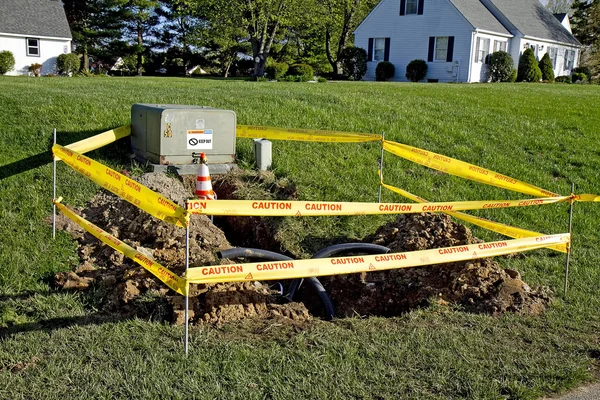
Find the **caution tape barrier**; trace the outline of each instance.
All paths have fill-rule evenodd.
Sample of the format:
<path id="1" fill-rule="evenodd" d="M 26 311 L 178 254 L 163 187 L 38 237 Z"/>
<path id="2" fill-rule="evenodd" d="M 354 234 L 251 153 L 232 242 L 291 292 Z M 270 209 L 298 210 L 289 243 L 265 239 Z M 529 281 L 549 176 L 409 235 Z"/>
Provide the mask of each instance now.
<path id="1" fill-rule="evenodd" d="M 90 222 L 81 217 L 59 202 L 58 198 L 54 203 L 61 212 L 70 219 L 91 234 L 112 248 L 120 252 L 143 267 L 167 285 L 169 288 L 182 295 L 186 296 L 188 286 L 185 280 L 174 273 L 167 268 L 156 262 L 147 256 L 131 247 Z"/>
<path id="2" fill-rule="evenodd" d="M 52 148 L 53 154 L 61 159 L 72 168 L 94 182 L 157 218 L 174 224 L 181 227 L 187 226 L 187 214 L 185 210 L 170 200 L 122 174 L 86 156 L 62 146 L 55 144 Z"/>
<path id="3" fill-rule="evenodd" d="M 367 133 L 345 132 L 338 131 L 318 130 L 284 128 L 280 128 L 261 126 L 237 125 L 236 130 L 236 136 L 240 138 L 262 138 L 276 140 L 307 141 L 308 142 L 334 142 L 349 143 L 382 141 L 381 135 L 376 135 Z"/>
<path id="4" fill-rule="evenodd" d="M 483 218 L 459 212 L 450 212 L 445 212 L 445 213 L 456 218 L 495 232 L 514 238 L 522 238 L 544 236 L 544 234 L 539 232 L 531 231 L 516 227 L 496 222 Z M 382 186 L 390 190 L 416 202 L 423 203 L 429 203 L 429 201 L 399 188 L 386 184 L 382 182 Z M 564 253 L 568 252 L 566 244 L 560 244 L 558 245 L 551 245 L 547 248 Z"/>
<path id="5" fill-rule="evenodd" d="M 125 125 L 96 135 L 65 146 L 67 148 L 78 153 L 82 154 L 102 147 L 122 138 L 129 136 L 131 133 L 131 125 Z"/>
<path id="6" fill-rule="evenodd" d="M 571 200 L 570 196 L 555 197 L 520 200 L 442 202 L 416 204 L 410 203 L 382 203 L 348 202 L 287 201 L 275 200 L 201 200 L 195 199 L 187 201 L 187 211 L 191 214 L 199 214 L 223 216 L 312 216 L 361 215 L 379 215 L 458 211 L 463 210 L 490 209 L 532 206 L 556 203 Z"/>
<path id="7" fill-rule="evenodd" d="M 334 275 L 387 270 L 454 262 L 497 256 L 547 247 L 550 244 L 565 244 L 570 242 L 570 234 L 551 235 L 520 239 L 467 245 L 411 252 L 364 256 L 357 256 L 270 262 L 221 265 L 190 268 L 186 274 L 186 281 L 190 283 L 214 283 L 261 280 L 290 279 L 312 276 Z"/>

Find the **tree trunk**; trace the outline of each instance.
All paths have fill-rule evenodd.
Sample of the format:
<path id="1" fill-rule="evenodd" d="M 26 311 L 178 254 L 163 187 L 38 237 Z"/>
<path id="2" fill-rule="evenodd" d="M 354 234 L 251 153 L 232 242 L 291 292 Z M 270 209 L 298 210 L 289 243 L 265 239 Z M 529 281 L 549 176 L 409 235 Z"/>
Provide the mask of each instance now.
<path id="1" fill-rule="evenodd" d="M 83 70 L 84 72 L 88 72 L 89 70 L 89 57 L 88 48 L 87 44 L 84 44 L 83 49 Z"/>
<path id="2" fill-rule="evenodd" d="M 138 76 L 142 76 L 143 68 L 142 61 L 143 63 L 142 47 L 143 43 L 143 26 L 141 22 L 142 21 L 138 21 L 137 32 L 138 49 L 137 58 L 137 74 Z"/>

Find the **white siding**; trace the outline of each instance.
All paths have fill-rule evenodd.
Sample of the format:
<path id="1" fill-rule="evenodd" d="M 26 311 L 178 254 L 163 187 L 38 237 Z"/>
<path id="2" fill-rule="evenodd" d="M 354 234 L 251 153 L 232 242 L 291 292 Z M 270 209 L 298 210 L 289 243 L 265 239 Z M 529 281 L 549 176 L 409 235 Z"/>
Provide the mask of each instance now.
<path id="1" fill-rule="evenodd" d="M 488 54 L 492 54 L 494 51 L 494 42 L 496 41 L 506 43 L 506 52 L 510 51 L 509 43 L 510 45 L 510 39 L 506 37 L 498 36 L 490 34 L 478 32 L 474 38 L 473 45 L 473 51 L 471 57 L 471 69 L 469 82 L 486 82 L 489 80 L 487 64 L 480 62 L 477 56 L 477 44 L 478 38 L 489 39 Z"/>
<path id="2" fill-rule="evenodd" d="M 534 54 L 537 48 L 537 60 L 539 61 L 549 50 L 549 48 L 557 48 L 557 53 L 556 62 L 554 68 L 555 77 L 567 75 L 572 75 L 572 69 L 567 69 L 565 57 L 567 51 L 575 51 L 573 66 L 572 68 L 578 67 L 579 61 L 580 51 L 578 47 L 565 45 L 550 41 L 546 41 L 534 38 L 523 37 L 519 40 L 514 41 L 520 45 L 515 46 L 518 52 L 516 58 L 514 54 L 513 56 L 515 63 L 515 68 L 518 68 L 518 63 L 520 56 L 527 47 L 534 46 Z"/>
<path id="3" fill-rule="evenodd" d="M 56 73 L 56 58 L 61 54 L 66 53 L 70 53 L 71 47 L 71 39 L 49 38 L 31 36 L 31 38 L 39 39 L 39 48 L 40 56 L 27 56 L 26 45 L 26 41 L 27 37 L 23 36 L 19 36 L 7 35 L 0 33 L 0 51 L 8 50 L 12 52 L 15 59 L 15 66 L 13 71 L 9 71 L 7 75 L 17 75 L 28 74 L 28 68 L 31 64 L 36 63 L 42 64 L 42 74 Z"/>
<path id="4" fill-rule="evenodd" d="M 458 70 L 458 81 L 464 82 L 468 80 L 469 61 L 471 56 L 471 44 L 473 28 L 448 0 L 425 0 L 423 15 L 399 15 L 400 0 L 383 0 L 355 32 L 355 46 L 368 49 L 369 38 L 390 37 L 390 52 L 389 61 L 393 63 L 395 67 L 394 81 L 408 81 L 405 77 L 406 66 L 411 60 L 418 59 L 428 60 L 429 36 L 454 36 L 454 42 L 453 61 L 459 61 L 460 68 L 453 67 L 453 62 L 428 62 L 428 71 L 426 79 L 437 79 L 441 82 L 452 82 L 457 80 L 456 74 Z M 368 80 L 375 80 L 376 61 L 368 63 L 367 73 L 363 79 Z"/>

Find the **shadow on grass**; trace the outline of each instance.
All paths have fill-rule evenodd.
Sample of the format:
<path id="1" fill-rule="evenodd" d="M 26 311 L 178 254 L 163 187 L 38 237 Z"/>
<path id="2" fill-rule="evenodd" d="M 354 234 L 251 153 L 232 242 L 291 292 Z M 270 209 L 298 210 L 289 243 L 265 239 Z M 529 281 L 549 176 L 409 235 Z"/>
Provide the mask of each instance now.
<path id="1" fill-rule="evenodd" d="M 7 164 L 0 166 L 0 180 L 2 180 L 34 169 L 52 163 L 52 151 L 53 139 L 49 138 L 46 143 L 47 151 Z M 120 140 L 116 146 L 112 143 L 102 148 L 95 150 L 87 155 L 93 158 L 97 156 L 113 161 L 120 162 L 129 161 L 129 145 L 126 141 Z M 57 143 L 64 146 L 90 137 L 106 131 L 110 128 L 107 129 L 72 133 L 68 132 L 57 132 Z M 127 146 L 123 146 L 126 142 Z"/>

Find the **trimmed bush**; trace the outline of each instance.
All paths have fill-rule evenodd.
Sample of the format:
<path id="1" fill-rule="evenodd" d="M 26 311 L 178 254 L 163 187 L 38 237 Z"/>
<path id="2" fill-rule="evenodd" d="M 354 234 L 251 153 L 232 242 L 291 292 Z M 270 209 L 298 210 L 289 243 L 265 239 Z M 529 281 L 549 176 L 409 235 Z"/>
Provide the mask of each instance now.
<path id="1" fill-rule="evenodd" d="M 428 69 L 428 65 L 424 60 L 420 59 L 415 59 L 408 64 L 406 68 L 406 75 L 405 73 L 406 78 L 413 82 L 417 82 L 425 78 Z"/>
<path id="2" fill-rule="evenodd" d="M 555 78 L 555 82 L 560 83 L 566 83 L 570 84 L 572 83 L 572 79 L 571 76 L 560 76 Z"/>
<path id="3" fill-rule="evenodd" d="M 516 80 L 516 71 L 514 68 L 514 62 L 510 54 L 504 51 L 498 51 L 491 54 L 489 58 L 489 68 L 491 80 L 493 82 L 511 82 L 511 77 L 514 71 Z"/>
<path id="4" fill-rule="evenodd" d="M 378 63 L 375 71 L 376 81 L 387 81 L 393 77 L 395 73 L 395 66 L 391 62 L 387 61 L 383 61 Z"/>
<path id="5" fill-rule="evenodd" d="M 517 78 L 517 69 L 514 68 L 514 66 L 511 70 L 511 74 L 508 81 L 509 82 L 513 83 L 516 82 Z"/>
<path id="6" fill-rule="evenodd" d="M 587 77 L 584 73 L 580 72 L 574 72 L 572 75 L 572 82 L 575 83 L 577 82 L 584 83 L 587 81 Z"/>
<path id="7" fill-rule="evenodd" d="M 265 67 L 265 71 L 269 79 L 277 80 L 283 78 L 288 71 L 289 67 L 290 66 L 286 63 L 280 63 L 275 62 L 271 63 Z"/>
<path id="8" fill-rule="evenodd" d="M 573 71 L 575 73 L 582 73 L 586 75 L 586 79 L 590 79 L 591 76 L 592 78 L 592 72 L 590 68 L 586 66 L 579 66 L 581 67 L 574 68 Z"/>
<path id="9" fill-rule="evenodd" d="M 325 77 L 318 77 L 317 81 L 320 83 L 324 83 L 328 81 L 327 80 Z"/>
<path id="10" fill-rule="evenodd" d="M 543 81 L 554 82 L 555 77 L 554 74 L 552 62 L 548 53 L 546 53 L 542 58 L 540 61 L 539 66 L 540 69 L 542 74 L 542 79 Z"/>
<path id="11" fill-rule="evenodd" d="M 343 49 L 340 55 L 339 60 L 341 64 L 343 73 L 344 73 L 345 77 L 351 80 L 361 80 L 367 71 L 367 53 L 365 49 L 357 47 L 348 47 Z"/>
<path id="12" fill-rule="evenodd" d="M 542 73 L 539 67 L 533 51 L 530 47 L 523 52 L 519 61 L 517 81 L 520 82 L 539 82 L 542 78 Z"/>
<path id="13" fill-rule="evenodd" d="M 313 68 L 309 65 L 305 64 L 295 64 L 291 66 L 290 65 L 287 76 L 292 76 L 299 77 L 299 81 L 306 82 L 312 80 L 314 76 L 314 72 Z"/>
<path id="14" fill-rule="evenodd" d="M 72 53 L 62 54 L 57 57 L 57 69 L 59 73 L 64 74 L 73 74 L 79 71 L 80 67 L 80 59 L 76 54 Z"/>
<path id="15" fill-rule="evenodd" d="M 0 75 L 3 75 L 10 71 L 14 69 L 15 61 L 14 57 L 12 52 L 8 51 L 1 51 L 0 54 Z"/>

